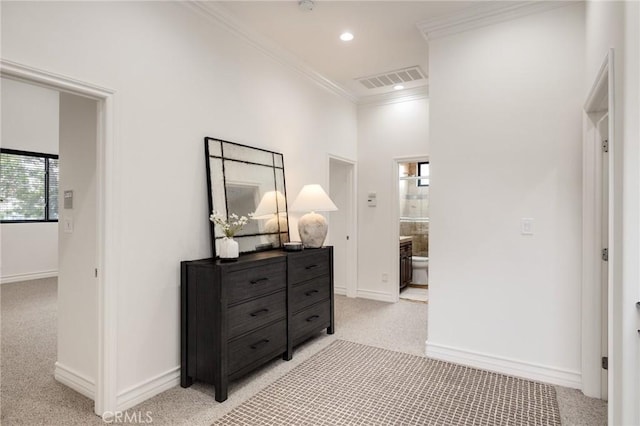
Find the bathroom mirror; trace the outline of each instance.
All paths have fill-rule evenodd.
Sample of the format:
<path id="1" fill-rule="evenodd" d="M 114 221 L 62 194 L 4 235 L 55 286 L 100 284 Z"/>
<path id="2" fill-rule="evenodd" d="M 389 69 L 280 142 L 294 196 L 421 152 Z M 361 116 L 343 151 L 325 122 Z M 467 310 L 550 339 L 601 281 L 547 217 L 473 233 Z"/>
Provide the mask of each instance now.
<path id="1" fill-rule="evenodd" d="M 254 215 L 242 229 L 233 236 L 238 243 L 241 253 L 279 248 L 289 240 L 288 218 L 283 155 L 275 152 L 217 139 L 205 137 L 205 155 L 206 159 L 209 213 L 215 210 L 227 218 L 232 214 L 243 216 Z M 213 258 L 219 253 L 219 244 L 224 235 L 220 228 L 210 221 Z"/>

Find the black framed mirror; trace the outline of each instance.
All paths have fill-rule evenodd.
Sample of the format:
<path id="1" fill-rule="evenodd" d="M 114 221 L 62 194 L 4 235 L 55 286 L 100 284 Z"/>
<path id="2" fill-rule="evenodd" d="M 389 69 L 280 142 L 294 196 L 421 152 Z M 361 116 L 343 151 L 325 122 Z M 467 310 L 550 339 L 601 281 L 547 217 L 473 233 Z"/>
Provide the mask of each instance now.
<path id="1" fill-rule="evenodd" d="M 215 211 L 227 219 L 231 215 L 246 216 L 253 215 L 245 226 L 232 237 L 238 242 L 240 253 L 244 253 L 278 248 L 289 241 L 288 217 L 283 155 L 276 152 L 209 137 L 205 137 L 205 150 L 209 214 Z M 217 257 L 220 242 L 225 236 L 221 229 L 210 221 L 210 227 L 213 257 Z"/>

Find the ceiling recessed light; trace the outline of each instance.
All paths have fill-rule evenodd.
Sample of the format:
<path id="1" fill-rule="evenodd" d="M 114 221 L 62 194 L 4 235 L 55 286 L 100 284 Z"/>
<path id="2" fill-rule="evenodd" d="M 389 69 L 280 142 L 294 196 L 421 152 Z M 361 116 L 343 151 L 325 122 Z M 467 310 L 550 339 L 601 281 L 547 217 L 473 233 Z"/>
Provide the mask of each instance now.
<path id="1" fill-rule="evenodd" d="M 340 39 L 343 41 L 349 41 L 353 40 L 354 36 L 352 33 L 348 32 L 344 32 L 340 35 Z"/>
<path id="2" fill-rule="evenodd" d="M 400 90 L 404 89 L 404 86 L 399 84 L 398 84 L 393 87 L 395 91 L 396 90 Z"/>

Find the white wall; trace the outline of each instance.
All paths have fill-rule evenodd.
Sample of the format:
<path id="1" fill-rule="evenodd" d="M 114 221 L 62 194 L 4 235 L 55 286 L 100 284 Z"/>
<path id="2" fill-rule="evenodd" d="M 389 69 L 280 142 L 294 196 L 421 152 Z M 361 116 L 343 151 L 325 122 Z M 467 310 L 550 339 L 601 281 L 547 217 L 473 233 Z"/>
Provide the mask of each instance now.
<path id="1" fill-rule="evenodd" d="M 638 80 L 640 73 L 640 5 L 636 2 L 605 2 L 589 1 L 586 6 L 586 47 L 587 69 L 584 92 L 588 92 L 609 49 L 614 48 L 614 73 L 609 77 L 614 79 L 615 119 L 613 126 L 613 153 L 615 190 L 612 194 L 615 220 L 613 232 L 613 291 L 610 303 L 612 325 L 610 325 L 613 353 L 610 353 L 609 388 L 609 424 L 640 424 L 640 341 L 635 330 L 640 329 L 640 315 L 634 303 L 640 299 L 640 266 L 637 260 L 640 256 L 640 130 L 638 125 L 640 116 L 640 88 Z"/>
<path id="2" fill-rule="evenodd" d="M 221 28 L 178 3 L 158 2 L 48 2 L 18 3 L 2 4 L 2 54 L 3 58 L 114 89 L 116 114 L 115 164 L 119 180 L 114 182 L 116 192 L 114 210 L 117 214 L 115 236 L 119 256 L 111 269 L 118 272 L 117 280 L 104 284 L 118 287 L 117 355 L 116 381 L 119 409 L 177 383 L 179 359 L 179 261 L 210 256 L 203 141 L 205 135 L 284 152 L 288 196 L 293 198 L 304 184 L 314 182 L 328 185 L 326 160 L 328 152 L 348 158 L 356 157 L 356 112 L 354 104 L 327 92 Z"/>
<path id="3" fill-rule="evenodd" d="M 58 109 L 59 97 L 58 92 L 6 79 L 1 79 L 1 147 L 5 148 L 51 154 L 58 154 Z M 57 275 L 58 265 L 58 244 L 57 223 L 13 223 L 0 225 L 1 241 L 1 283 L 53 276 Z"/>
<path id="4" fill-rule="evenodd" d="M 357 201 L 358 215 L 358 296 L 394 302 L 398 294 L 399 278 L 396 273 L 399 261 L 398 222 L 393 222 L 392 213 L 397 208 L 399 201 L 396 196 L 398 185 L 398 177 L 395 173 L 395 165 L 394 158 L 408 156 L 427 156 L 429 152 L 429 100 L 425 98 L 397 103 L 360 106 L 358 110 L 358 179 L 359 197 Z M 367 207 L 367 196 L 369 192 L 377 192 L 377 207 Z M 382 278 L 384 273 L 389 277 L 385 283 Z"/>
<path id="5" fill-rule="evenodd" d="M 60 195 L 69 190 L 73 190 L 73 205 L 71 209 L 60 207 L 59 237 L 58 316 L 58 352 L 56 368 L 56 377 L 64 379 L 70 375 L 76 379 L 81 378 L 87 388 L 93 389 L 95 385 L 98 357 L 97 284 L 94 272 L 96 265 L 96 163 L 97 101 L 62 93 L 60 97 Z M 73 232 L 67 232 L 65 223 L 70 220 L 72 222 Z"/>
<path id="6" fill-rule="evenodd" d="M 584 100 L 584 5 L 576 4 L 430 41 L 430 145 L 431 177 L 430 294 L 427 355 L 574 387 L 580 387 L 581 172 L 582 108 Z M 520 233 L 521 218 L 534 218 L 534 235 L 526 236 Z"/>

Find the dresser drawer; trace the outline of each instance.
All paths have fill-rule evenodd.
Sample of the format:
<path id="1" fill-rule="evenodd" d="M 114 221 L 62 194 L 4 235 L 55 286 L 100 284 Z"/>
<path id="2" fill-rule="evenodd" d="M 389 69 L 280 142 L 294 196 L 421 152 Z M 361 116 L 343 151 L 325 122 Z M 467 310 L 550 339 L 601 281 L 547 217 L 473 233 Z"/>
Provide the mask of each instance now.
<path id="1" fill-rule="evenodd" d="M 324 275 L 294 286 L 291 291 L 291 302 L 292 310 L 294 313 L 300 310 L 330 297 L 330 278 L 328 275 Z"/>
<path id="2" fill-rule="evenodd" d="M 286 262 L 276 262 L 252 268 L 239 270 L 227 273 L 225 277 L 224 286 L 228 287 L 228 304 L 231 305 L 238 302 L 286 288 Z"/>
<path id="3" fill-rule="evenodd" d="M 308 249 L 302 252 L 294 254 L 289 256 L 289 283 L 294 284 L 315 278 L 324 275 L 329 274 L 331 269 L 330 255 L 330 251 L 325 249 Z"/>
<path id="4" fill-rule="evenodd" d="M 284 353 L 286 350 L 287 337 L 286 324 L 286 320 L 282 320 L 245 336 L 230 342 L 228 346 L 228 370 L 230 375 L 259 359 L 270 354 L 274 354 L 274 358 L 280 352 Z"/>
<path id="5" fill-rule="evenodd" d="M 228 338 L 232 339 L 242 334 L 250 331 L 272 321 L 286 318 L 286 291 L 280 291 L 280 292 L 233 306 L 228 311 Z"/>
<path id="6" fill-rule="evenodd" d="M 330 326 L 330 302 L 328 299 L 327 301 L 314 305 L 298 313 L 293 315 L 292 324 L 292 333 L 294 340 L 310 332 L 317 331 Z"/>

